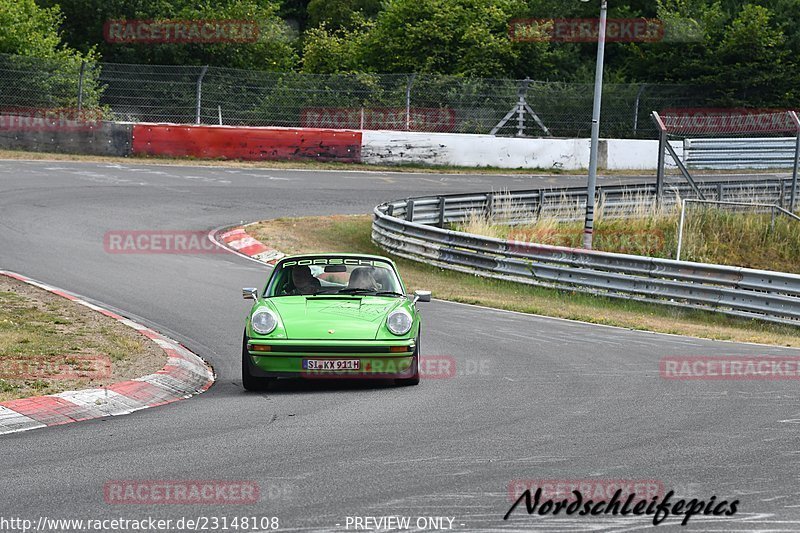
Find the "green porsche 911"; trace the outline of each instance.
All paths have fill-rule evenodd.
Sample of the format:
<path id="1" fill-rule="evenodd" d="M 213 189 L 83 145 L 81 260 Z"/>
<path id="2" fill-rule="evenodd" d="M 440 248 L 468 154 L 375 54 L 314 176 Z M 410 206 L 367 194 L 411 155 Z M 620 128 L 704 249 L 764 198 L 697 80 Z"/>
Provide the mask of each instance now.
<path id="1" fill-rule="evenodd" d="M 415 303 L 431 301 L 430 291 L 418 291 L 408 296 L 392 261 L 381 256 L 346 254 L 315 254 L 286 257 L 277 263 L 264 289 L 243 288 L 243 298 L 255 300 L 247 319 L 242 346 L 242 382 L 246 390 L 260 390 L 279 377 L 352 378 L 393 379 L 400 385 L 414 385 L 419 384 L 420 316 Z"/>

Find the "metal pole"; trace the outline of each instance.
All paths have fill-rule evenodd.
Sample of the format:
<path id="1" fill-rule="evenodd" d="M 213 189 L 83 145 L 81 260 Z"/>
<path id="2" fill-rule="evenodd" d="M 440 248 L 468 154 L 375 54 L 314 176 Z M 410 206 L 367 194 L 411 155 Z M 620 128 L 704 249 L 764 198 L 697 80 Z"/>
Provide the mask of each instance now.
<path id="1" fill-rule="evenodd" d="M 406 131 L 410 130 L 411 116 L 410 117 L 411 109 L 411 91 L 412 87 L 416 74 L 410 74 L 408 78 L 406 93 Z"/>
<path id="2" fill-rule="evenodd" d="M 790 117 L 794 122 L 797 128 L 797 132 L 795 156 L 793 170 L 792 185 L 790 195 L 790 204 L 789 209 L 793 214 L 796 209 L 796 202 L 798 179 L 798 167 L 800 167 L 800 120 L 794 110 L 789 112 Z"/>
<path id="3" fill-rule="evenodd" d="M 679 228 L 677 248 L 676 259 L 678 261 L 680 261 L 682 246 L 683 235 L 686 203 L 686 200 L 680 199 L 681 210 Z"/>
<path id="4" fill-rule="evenodd" d="M 656 202 L 657 206 L 660 206 L 662 197 L 665 172 L 666 145 L 668 141 L 667 137 L 666 128 L 662 120 L 657 112 L 653 111 L 651 115 L 659 130 L 659 141 L 656 183 Z"/>
<path id="5" fill-rule="evenodd" d="M 517 118 L 517 137 L 524 137 L 525 119 L 525 115 L 527 104 L 526 100 L 527 88 L 530 81 L 530 77 L 526 77 L 520 84 L 518 91 Z"/>
<path id="6" fill-rule="evenodd" d="M 770 230 L 770 234 L 774 233 L 775 225 L 776 213 L 775 206 L 771 207 L 771 219 Z"/>
<path id="7" fill-rule="evenodd" d="M 78 96 L 77 107 L 77 111 L 80 113 L 82 109 L 83 93 L 84 80 L 86 63 L 86 62 L 82 60 L 79 73 Z"/>
<path id="8" fill-rule="evenodd" d="M 637 94 L 635 103 L 633 133 L 635 137 L 638 132 L 638 119 L 640 107 L 640 103 L 641 97 L 646 87 L 646 84 L 642 84 Z"/>
<path id="9" fill-rule="evenodd" d="M 705 196 L 702 192 L 697 184 L 694 180 L 686 167 L 670 144 L 668 142 L 664 145 L 683 176 L 690 185 L 699 199 L 706 200 Z"/>
<path id="10" fill-rule="evenodd" d="M 592 126 L 592 133 L 587 191 L 585 224 L 583 238 L 583 248 L 592 249 L 594 218 L 594 205 L 597 173 L 601 107 L 603 76 L 603 70 L 608 2 L 606 0 L 601 0 L 601 11 L 595 81 Z"/>
<path id="11" fill-rule="evenodd" d="M 218 121 L 219 125 L 223 125 L 223 122 L 221 109 L 221 105 L 218 105 Z"/>
<path id="12" fill-rule="evenodd" d="M 202 67 L 202 69 L 197 81 L 196 90 L 196 124 L 201 124 L 201 101 L 202 81 L 208 69 L 208 65 Z"/>

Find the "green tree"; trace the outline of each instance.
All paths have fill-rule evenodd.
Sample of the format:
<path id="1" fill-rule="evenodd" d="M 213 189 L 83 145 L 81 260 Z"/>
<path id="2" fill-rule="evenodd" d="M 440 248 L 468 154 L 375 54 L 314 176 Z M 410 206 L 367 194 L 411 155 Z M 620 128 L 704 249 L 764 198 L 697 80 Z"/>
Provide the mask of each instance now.
<path id="1" fill-rule="evenodd" d="M 322 25 L 331 30 L 348 29 L 354 29 L 362 25 L 364 20 L 374 19 L 381 10 L 381 0 L 310 0 L 308 7 L 308 22 L 311 27 L 318 27 Z"/>
<path id="2" fill-rule="evenodd" d="M 309 0 L 280 0 L 280 7 L 278 14 L 280 17 L 292 26 L 299 32 L 303 32 L 306 28 L 308 17 L 308 8 Z"/>
<path id="3" fill-rule="evenodd" d="M 207 65 L 277 71 L 289 70 L 297 63 L 297 56 L 293 34 L 289 27 L 278 15 L 279 5 L 269 0 L 229 0 L 196 2 L 188 0 L 40 0 L 41 4 L 60 5 L 65 14 L 64 35 L 69 44 L 82 50 L 96 46 L 105 62 L 133 63 Z M 232 43 L 147 43 L 133 44 L 104 42 L 103 27 L 106 21 L 119 19 L 188 20 L 220 19 L 253 20 L 259 23 L 259 37 L 256 42 Z"/>
<path id="4" fill-rule="evenodd" d="M 367 70 L 363 60 L 364 44 L 369 32 L 369 26 L 363 23 L 354 29 L 343 29 L 336 31 L 329 31 L 325 25 L 307 30 L 304 36 L 302 68 L 303 72 L 325 74 L 355 72 Z"/>
<path id="5" fill-rule="evenodd" d="M 59 29 L 65 19 L 58 6 L 46 7 L 39 7 L 34 0 L 0 0 L 0 53 L 15 54 L 25 56 L 45 58 L 56 58 L 80 61 L 84 57 L 75 51 L 63 45 Z M 85 50 L 89 57 L 92 53 L 92 46 Z"/>
<path id="6" fill-rule="evenodd" d="M 782 106 L 796 104 L 797 64 L 793 64 L 790 52 L 784 46 L 786 38 L 782 30 L 771 23 L 774 14 L 767 8 L 750 4 L 746 4 L 729 26 L 715 53 L 718 70 L 708 81 L 716 84 L 722 97 L 733 105 L 763 105 Z"/>
<path id="7" fill-rule="evenodd" d="M 96 71 L 91 68 L 95 57 L 94 49 L 90 47 L 83 54 L 64 45 L 59 34 L 59 28 L 63 21 L 63 16 L 57 6 L 46 8 L 36 5 L 34 0 L 0 0 L 0 54 L 9 54 L 0 56 L 0 71 L 4 71 L 0 91 L 5 97 L 3 102 L 14 107 L 34 107 L 39 108 L 76 107 L 78 99 L 78 89 L 81 67 L 84 62 L 88 65 L 84 72 L 83 105 L 88 108 L 96 105 L 99 95 L 99 88 L 96 81 Z"/>
<path id="8" fill-rule="evenodd" d="M 630 78 L 638 81 L 679 83 L 703 86 L 707 90 L 706 95 L 713 104 L 723 106 L 758 106 L 779 107 L 798 105 L 796 84 L 798 63 L 787 43 L 782 24 L 777 23 L 774 13 L 767 7 L 748 3 L 742 4 L 733 12 L 728 10 L 736 7 L 729 2 L 725 5 L 720 2 L 709 4 L 700 0 L 659 0 L 658 17 L 665 21 L 668 30 L 663 43 L 631 44 L 624 68 Z M 687 33 L 677 31 L 688 27 L 697 29 Z M 676 33 L 670 34 L 671 27 Z"/>
<path id="9" fill-rule="evenodd" d="M 524 12 L 525 6 L 520 0 L 388 0 L 365 41 L 365 61 L 373 70 L 385 72 L 427 72 L 489 77 L 506 76 L 519 61 L 519 50 L 508 38 L 508 23 L 511 18 Z"/>

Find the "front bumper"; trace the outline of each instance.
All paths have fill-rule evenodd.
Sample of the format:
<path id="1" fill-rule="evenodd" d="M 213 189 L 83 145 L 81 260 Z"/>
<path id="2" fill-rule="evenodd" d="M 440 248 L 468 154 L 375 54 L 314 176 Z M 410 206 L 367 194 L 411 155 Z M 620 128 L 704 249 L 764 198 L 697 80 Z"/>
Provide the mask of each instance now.
<path id="1" fill-rule="evenodd" d="M 403 339 L 384 341 L 345 341 L 283 340 L 251 339 L 246 343 L 250 358 L 252 375 L 260 377 L 294 377 L 328 379 L 332 378 L 371 379 L 403 378 L 413 376 L 416 365 L 415 357 L 416 343 L 414 339 Z M 359 360 L 359 370 L 304 370 L 303 360 Z M 264 347 L 269 347 L 269 351 L 257 350 Z"/>

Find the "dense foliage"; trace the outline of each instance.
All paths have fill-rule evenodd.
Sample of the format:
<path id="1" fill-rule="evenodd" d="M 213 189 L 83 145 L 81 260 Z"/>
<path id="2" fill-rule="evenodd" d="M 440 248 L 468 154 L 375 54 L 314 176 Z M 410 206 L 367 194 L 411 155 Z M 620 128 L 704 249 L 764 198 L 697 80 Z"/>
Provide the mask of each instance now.
<path id="1" fill-rule="evenodd" d="M 508 37 L 509 22 L 516 18 L 593 18 L 598 16 L 599 1 L 553 0 L 216 0 L 0 0 L 0 51 L 31 56 L 78 58 L 97 56 L 106 62 L 209 65 L 276 71 L 297 71 L 327 74 L 347 72 L 386 73 L 415 72 L 464 76 L 588 82 L 593 78 L 595 43 L 515 42 Z M 663 20 L 667 31 L 661 42 L 633 43 L 608 43 L 606 75 L 609 82 L 696 84 L 709 88 L 721 104 L 780 107 L 799 104 L 797 81 L 800 70 L 800 0 L 632 0 L 624 3 L 610 0 L 610 18 L 648 17 Z M 109 19 L 255 19 L 260 25 L 260 37 L 256 43 L 174 44 L 113 44 L 103 40 L 103 23 Z"/>

